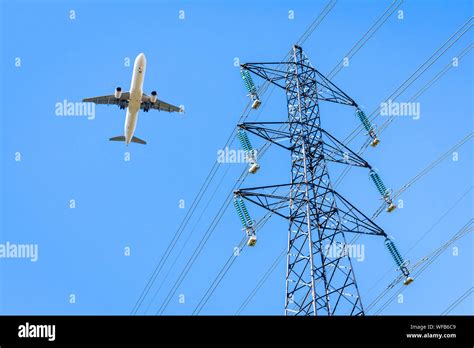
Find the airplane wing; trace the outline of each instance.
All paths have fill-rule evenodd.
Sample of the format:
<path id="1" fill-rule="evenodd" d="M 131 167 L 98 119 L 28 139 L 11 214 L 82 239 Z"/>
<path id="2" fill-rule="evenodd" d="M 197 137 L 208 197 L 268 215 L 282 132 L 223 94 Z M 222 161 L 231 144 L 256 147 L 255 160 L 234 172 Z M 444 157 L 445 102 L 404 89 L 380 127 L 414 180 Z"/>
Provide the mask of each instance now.
<path id="1" fill-rule="evenodd" d="M 130 93 L 128 92 L 123 92 L 120 98 L 115 98 L 115 96 L 113 95 L 100 96 L 98 97 L 86 98 L 81 101 L 85 102 L 89 102 L 97 104 L 114 105 L 120 105 L 121 103 L 128 102 L 128 101 L 130 97 Z"/>
<path id="2" fill-rule="evenodd" d="M 154 103 L 150 102 L 150 98 L 147 94 L 143 94 L 141 107 L 139 108 L 144 109 L 148 108 L 151 109 L 155 109 L 160 111 L 175 112 L 179 112 L 183 111 L 181 108 L 157 99 Z"/>

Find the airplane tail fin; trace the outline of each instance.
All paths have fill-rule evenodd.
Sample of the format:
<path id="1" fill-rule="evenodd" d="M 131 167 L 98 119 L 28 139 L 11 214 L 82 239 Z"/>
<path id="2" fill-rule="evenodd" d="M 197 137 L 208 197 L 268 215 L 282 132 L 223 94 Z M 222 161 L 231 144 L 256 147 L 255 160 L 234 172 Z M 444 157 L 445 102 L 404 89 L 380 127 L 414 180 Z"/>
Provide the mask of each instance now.
<path id="1" fill-rule="evenodd" d="M 145 145 L 146 143 L 146 141 L 145 141 L 134 136 L 133 136 L 131 140 L 131 142 L 132 142 Z M 112 141 L 126 141 L 125 136 L 121 135 L 123 136 L 118 136 L 110 138 L 109 140 Z"/>

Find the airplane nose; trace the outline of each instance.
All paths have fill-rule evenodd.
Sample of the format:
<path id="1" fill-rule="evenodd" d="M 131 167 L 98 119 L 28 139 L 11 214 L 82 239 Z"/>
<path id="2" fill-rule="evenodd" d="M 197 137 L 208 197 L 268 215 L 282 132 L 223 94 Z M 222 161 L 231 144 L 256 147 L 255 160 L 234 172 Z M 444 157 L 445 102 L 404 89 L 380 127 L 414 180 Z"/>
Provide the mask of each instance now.
<path id="1" fill-rule="evenodd" d="M 146 63 L 146 61 L 145 54 L 141 53 L 136 57 L 138 58 L 135 58 L 135 64 L 137 64 L 141 66 L 145 65 Z"/>

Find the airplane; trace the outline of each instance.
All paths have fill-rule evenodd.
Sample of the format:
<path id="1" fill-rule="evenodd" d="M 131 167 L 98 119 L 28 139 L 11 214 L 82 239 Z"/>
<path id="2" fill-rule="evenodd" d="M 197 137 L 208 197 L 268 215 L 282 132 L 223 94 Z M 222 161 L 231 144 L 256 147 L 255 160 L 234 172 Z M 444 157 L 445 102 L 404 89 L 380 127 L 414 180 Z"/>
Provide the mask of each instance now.
<path id="1" fill-rule="evenodd" d="M 113 95 L 109 95 L 83 99 L 82 102 L 89 102 L 97 104 L 114 105 L 118 105 L 120 109 L 128 108 L 126 115 L 123 135 L 110 138 L 109 141 L 124 141 L 127 146 L 132 142 L 140 144 L 146 144 L 146 141 L 134 136 L 139 110 L 147 112 L 151 109 L 170 112 L 184 112 L 181 108 L 167 103 L 158 99 L 156 91 L 152 91 L 150 97 L 143 92 L 143 85 L 146 66 L 146 58 L 143 52 L 136 57 L 134 64 L 130 90 L 129 92 L 122 92 L 122 87 L 117 87 Z"/>

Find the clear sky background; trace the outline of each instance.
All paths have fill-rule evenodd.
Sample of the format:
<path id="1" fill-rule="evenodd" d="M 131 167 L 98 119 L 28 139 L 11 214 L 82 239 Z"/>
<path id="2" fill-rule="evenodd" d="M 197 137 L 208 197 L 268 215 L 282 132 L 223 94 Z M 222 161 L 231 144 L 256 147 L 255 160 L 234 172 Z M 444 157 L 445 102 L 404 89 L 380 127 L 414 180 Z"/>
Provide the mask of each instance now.
<path id="1" fill-rule="evenodd" d="M 0 95 L 0 193 L 0 243 L 33 243 L 39 246 L 38 262 L 22 259 L 0 259 L 0 312 L 4 314 L 129 314 L 167 246 L 174 241 L 180 224 L 248 101 L 234 58 L 244 62 L 280 61 L 327 3 L 320 1 L 0 1 L 1 76 Z M 370 114 L 472 15 L 472 1 L 405 1 L 399 8 L 405 13 L 402 20 L 393 15 L 333 80 Z M 421 118 L 398 117 L 382 135 L 380 145 L 362 156 L 377 169 L 388 186 L 396 190 L 473 130 L 473 61 L 470 53 L 420 97 Z M 457 151 L 457 162 L 450 156 L 400 196 L 405 206 L 391 214 L 383 213 L 377 221 L 395 240 L 403 254 L 415 245 L 406 257 L 415 263 L 450 239 L 473 215 L 473 151 L 472 140 Z M 439 314 L 473 285 L 473 241 L 471 233 L 446 249 L 403 293 L 403 302 L 396 296 L 381 314 Z M 185 115 L 158 112 L 140 113 L 135 135 L 149 143 L 145 146 L 107 141 L 109 137 L 122 135 L 125 111 L 113 106 L 96 106 L 94 119 L 55 116 L 55 103 L 114 93 L 115 87 L 129 88 L 132 68 L 124 65 L 127 56 L 132 62 L 139 52 L 145 52 L 148 63 L 144 86 L 146 94 L 157 89 L 159 98 L 176 105 L 185 104 Z M 246 165 L 223 163 L 138 313 L 155 314 L 200 241 Z M 258 233 L 257 247 L 243 250 L 200 314 L 233 314 L 287 244 L 287 222 L 275 216 Z M 303 46 L 313 65 L 324 74 L 328 73 L 392 2 L 340 0 Z M 229 207 L 164 312 L 168 314 L 191 314 L 204 293 L 243 236 L 235 211 Z M 357 241 L 366 247 L 364 262 L 353 262 L 363 304 L 367 306 L 399 275 L 380 237 L 363 236 Z M 284 306 L 286 260 L 281 261 L 242 314 L 283 314 Z M 337 190 L 370 216 L 381 202 L 365 170 L 353 169 Z M 239 186 L 248 187 L 288 182 L 291 157 L 283 150 L 272 147 L 261 160 L 261 170 Z M 342 140 L 359 124 L 351 108 L 323 104 L 321 111 L 322 126 Z M 473 40 L 470 31 L 448 50 L 398 101 L 407 100 Z M 264 97 L 261 110 L 251 113 L 248 120 L 286 120 L 285 93 L 277 89 Z M 450 314 L 474 314 L 472 294 Z M 258 219 L 266 213 L 259 207 L 247 205 L 253 218 Z M 356 151 L 366 139 L 362 134 L 349 145 Z M 334 182 L 342 168 L 336 164 L 329 167 Z M 21 161 L 15 161 L 15 152 L 21 152 Z M 262 140 L 250 138 L 257 148 Z M 74 209 L 69 208 L 71 198 L 77 203 Z M 436 223 L 421 242 L 414 244 Z M 124 161 L 125 152 L 130 152 L 130 161 Z M 21 66 L 15 66 L 15 58 L 21 58 Z M 437 220 L 454 206 L 439 224 Z M 75 19 L 70 19 L 70 10 L 75 10 Z M 75 294 L 75 303 L 70 303 L 70 294 Z M 178 18 L 182 9 L 186 18 Z M 230 148 L 239 148 L 235 140 Z M 287 17 L 294 10 L 294 20 Z"/>

